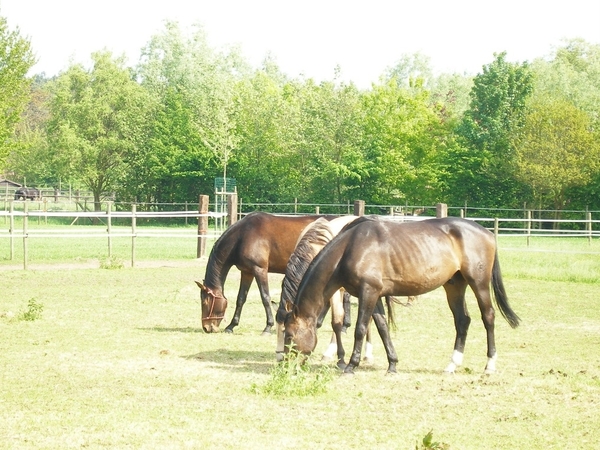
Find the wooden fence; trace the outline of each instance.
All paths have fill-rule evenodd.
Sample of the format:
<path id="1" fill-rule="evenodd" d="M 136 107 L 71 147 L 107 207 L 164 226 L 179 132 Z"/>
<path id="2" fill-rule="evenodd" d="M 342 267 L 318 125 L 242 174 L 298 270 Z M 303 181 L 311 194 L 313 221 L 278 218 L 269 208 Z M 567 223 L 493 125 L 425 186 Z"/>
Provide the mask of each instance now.
<path id="1" fill-rule="evenodd" d="M 14 259 L 16 242 L 21 241 L 23 252 L 23 268 L 28 269 L 28 252 L 30 240 L 34 238 L 105 238 L 107 243 L 107 256 L 112 257 L 112 239 L 125 237 L 131 239 L 131 266 L 135 265 L 136 253 L 135 238 L 142 237 L 162 238 L 177 237 L 197 238 L 197 257 L 205 256 L 206 240 L 218 238 L 223 230 L 227 212 L 208 212 L 208 198 L 202 195 L 197 211 L 139 211 L 134 203 L 129 211 L 113 211 L 109 203 L 105 211 L 60 211 L 30 210 L 28 206 L 31 202 L 13 202 L 23 209 L 14 208 L 12 201 L 8 210 L 0 211 L 0 216 L 8 225 L 8 230 L 0 230 L 0 241 L 7 237 L 10 243 L 10 260 Z M 548 222 L 569 224 L 568 230 L 541 228 L 540 223 L 544 219 L 534 218 L 530 212 L 521 218 L 479 217 L 468 217 L 494 232 L 497 236 L 526 237 L 528 246 L 532 237 L 575 237 L 587 239 L 591 243 L 592 239 L 600 237 L 600 220 L 592 220 L 592 213 L 586 213 L 586 218 L 579 220 L 547 220 Z M 149 219 L 189 219 L 198 222 L 197 230 L 163 227 L 159 230 L 138 226 L 138 220 Z M 81 219 L 96 220 L 105 225 L 105 229 L 98 227 L 75 227 L 66 225 L 58 230 L 43 227 L 49 218 L 72 218 L 71 225 Z M 419 215 L 399 214 L 390 208 L 390 214 L 383 215 L 389 220 L 404 221 L 424 220 L 432 217 Z M 364 203 L 356 201 L 352 213 L 359 215 L 364 214 Z M 439 216 L 446 216 L 448 208 L 441 203 L 434 208 Z M 115 220 L 127 220 L 129 227 L 112 227 Z M 229 224 L 245 214 L 234 213 L 229 215 Z M 30 227 L 30 220 L 36 220 L 39 227 Z M 208 219 L 214 220 L 214 225 L 209 228 Z M 318 207 L 314 212 L 319 213 Z M 235 205 L 231 205 L 235 211 Z"/>

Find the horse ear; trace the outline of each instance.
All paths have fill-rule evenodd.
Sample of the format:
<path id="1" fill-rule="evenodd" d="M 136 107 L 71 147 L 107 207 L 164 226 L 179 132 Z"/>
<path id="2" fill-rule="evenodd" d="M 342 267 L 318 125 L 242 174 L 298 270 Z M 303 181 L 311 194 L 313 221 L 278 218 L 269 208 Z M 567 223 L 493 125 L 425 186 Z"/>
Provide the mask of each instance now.
<path id="1" fill-rule="evenodd" d="M 205 285 L 198 281 L 195 281 L 195 282 L 200 289 L 204 291 L 207 291 L 207 289 Z"/>
<path id="2" fill-rule="evenodd" d="M 292 311 L 294 306 L 293 302 L 286 300 L 284 306 L 286 311 L 288 312 Z"/>

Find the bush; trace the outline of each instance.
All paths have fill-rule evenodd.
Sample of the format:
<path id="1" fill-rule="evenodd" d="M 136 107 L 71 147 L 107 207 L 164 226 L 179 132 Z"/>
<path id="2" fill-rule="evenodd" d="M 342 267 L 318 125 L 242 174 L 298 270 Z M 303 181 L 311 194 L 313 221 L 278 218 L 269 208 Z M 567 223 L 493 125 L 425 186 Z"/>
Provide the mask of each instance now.
<path id="1" fill-rule="evenodd" d="M 43 304 L 39 303 L 35 298 L 31 298 L 28 303 L 27 309 L 23 311 L 19 314 L 18 319 L 22 321 L 34 321 L 41 318 L 43 309 Z"/>
<path id="2" fill-rule="evenodd" d="M 320 366 L 312 368 L 305 356 L 295 351 L 290 351 L 282 362 L 276 363 L 270 371 L 270 378 L 264 385 L 260 386 L 256 384 L 252 384 L 252 392 L 281 397 L 297 396 L 298 397 L 316 395 L 327 392 L 327 386 L 334 376 L 336 369 L 329 366 Z"/>

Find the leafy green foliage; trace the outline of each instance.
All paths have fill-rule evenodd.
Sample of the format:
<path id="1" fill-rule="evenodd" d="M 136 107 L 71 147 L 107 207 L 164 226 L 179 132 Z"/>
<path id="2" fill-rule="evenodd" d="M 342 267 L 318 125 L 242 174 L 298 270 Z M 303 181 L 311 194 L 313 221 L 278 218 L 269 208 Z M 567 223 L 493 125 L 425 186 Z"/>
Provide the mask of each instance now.
<path id="1" fill-rule="evenodd" d="M 55 157 L 52 163 L 56 176 L 65 180 L 78 179 L 93 192 L 95 203 L 97 210 L 102 196 L 111 193 L 125 177 L 127 172 L 126 159 L 137 147 L 145 110 L 147 96 L 140 86 L 134 81 L 129 70 L 125 68 L 123 60 L 113 59 L 111 54 L 106 52 L 92 54 L 94 65 L 90 71 L 79 65 L 73 65 L 53 82 L 53 96 L 50 106 L 51 117 L 48 123 L 48 142 Z"/>
<path id="2" fill-rule="evenodd" d="M 433 430 L 426 434 L 421 443 L 421 444 L 417 443 L 414 450 L 445 450 L 450 448 L 450 446 L 444 443 L 437 442 L 433 440 Z"/>
<path id="3" fill-rule="evenodd" d="M 28 301 L 27 308 L 20 313 L 17 318 L 21 321 L 34 321 L 39 319 L 42 317 L 42 313 L 44 308 L 42 303 L 37 301 L 35 298 L 32 298 Z"/>
<path id="4" fill-rule="evenodd" d="M 236 48 L 221 50 L 212 48 L 201 25 L 184 32 L 177 23 L 170 22 L 145 45 L 138 66 L 132 69 L 106 52 L 93 53 L 93 69 L 75 63 L 53 81 L 38 77 L 30 91 L 26 82 L 18 93 L 32 98 L 14 134 L 20 113 L 10 117 L 10 126 L 0 133 L 11 152 L 5 169 L 31 184 L 70 185 L 92 189 L 97 203 L 102 196 L 116 192 L 118 201 L 151 203 L 196 202 L 199 194 L 212 194 L 215 177 L 235 178 L 241 202 L 347 204 L 361 198 L 371 205 L 429 205 L 442 201 L 456 206 L 466 204 L 481 207 L 523 207 L 523 201 L 541 208 L 573 207 L 600 209 L 600 170 L 594 161 L 600 116 L 600 46 L 579 40 L 568 41 L 549 58 L 526 63 L 510 63 L 502 52 L 475 77 L 453 74 L 433 75 L 428 58 L 422 54 L 404 55 L 369 89 L 361 90 L 336 78 L 319 83 L 307 78 L 290 78 L 268 57 L 259 69 L 250 69 Z M 5 41 L 13 42 L 27 61 L 28 44 L 3 28 Z M 553 176 L 547 161 L 563 158 L 560 176 Z M 540 127 L 542 115 L 553 123 Z M 584 170 L 566 170 L 578 165 Z"/>
<path id="5" fill-rule="evenodd" d="M 553 209 L 560 210 L 565 206 L 567 189 L 589 183 L 594 175 L 600 168 L 600 155 L 599 132 L 594 132 L 589 116 L 566 100 L 538 99 L 531 104 L 523 127 L 515 137 L 516 160 L 519 171 L 517 176 L 531 185 L 537 198 L 549 197 L 553 203 Z"/>
<path id="6" fill-rule="evenodd" d="M 514 151 L 510 144 L 511 136 L 521 128 L 524 119 L 526 102 L 533 89 L 532 74 L 527 64 L 518 64 L 506 62 L 506 53 L 500 53 L 491 64 L 484 66 L 483 73 L 476 76 L 471 94 L 471 104 L 457 130 L 458 135 L 464 140 L 466 154 L 457 168 L 458 173 L 453 184 L 466 186 L 465 199 L 483 206 L 511 205 L 512 201 L 519 198 L 520 188 L 514 177 Z"/>
<path id="7" fill-rule="evenodd" d="M 21 37 L 19 31 L 11 31 L 8 26 L 7 21 L 4 17 L 0 17 L 0 143 L 0 162 L 2 162 L 10 150 L 15 148 L 16 144 L 13 139 L 15 128 L 29 100 L 29 88 L 31 81 L 25 76 L 34 63 L 35 59 L 29 41 Z"/>
<path id="8" fill-rule="evenodd" d="M 286 398 L 291 396 L 296 397 L 302 397 L 318 395 L 326 392 L 329 383 L 333 380 L 336 368 L 328 366 L 320 366 L 316 368 L 310 366 L 305 356 L 295 351 L 290 351 L 282 362 L 276 363 L 269 372 L 270 377 L 268 381 L 262 385 L 253 383 L 251 387 L 253 392 L 270 396 Z"/>

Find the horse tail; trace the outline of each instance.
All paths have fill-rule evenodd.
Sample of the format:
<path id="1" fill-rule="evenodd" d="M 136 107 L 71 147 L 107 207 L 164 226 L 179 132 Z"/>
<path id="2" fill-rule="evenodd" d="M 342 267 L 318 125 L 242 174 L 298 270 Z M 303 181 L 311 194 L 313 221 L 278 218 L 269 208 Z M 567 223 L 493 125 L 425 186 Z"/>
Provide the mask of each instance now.
<path id="1" fill-rule="evenodd" d="M 495 301 L 503 317 L 505 318 L 512 328 L 516 328 L 520 324 L 520 319 L 517 315 L 511 308 L 508 302 L 507 294 L 506 293 L 503 282 L 500 268 L 497 249 L 496 251 L 492 271 L 492 277 L 491 282 Z"/>
<path id="2" fill-rule="evenodd" d="M 386 295 L 385 297 L 387 309 L 388 311 L 388 317 L 387 324 L 388 322 L 388 327 L 394 330 L 397 330 L 397 326 L 395 320 L 395 314 L 394 309 L 393 307 L 394 303 L 399 303 L 399 302 L 394 296 Z"/>

